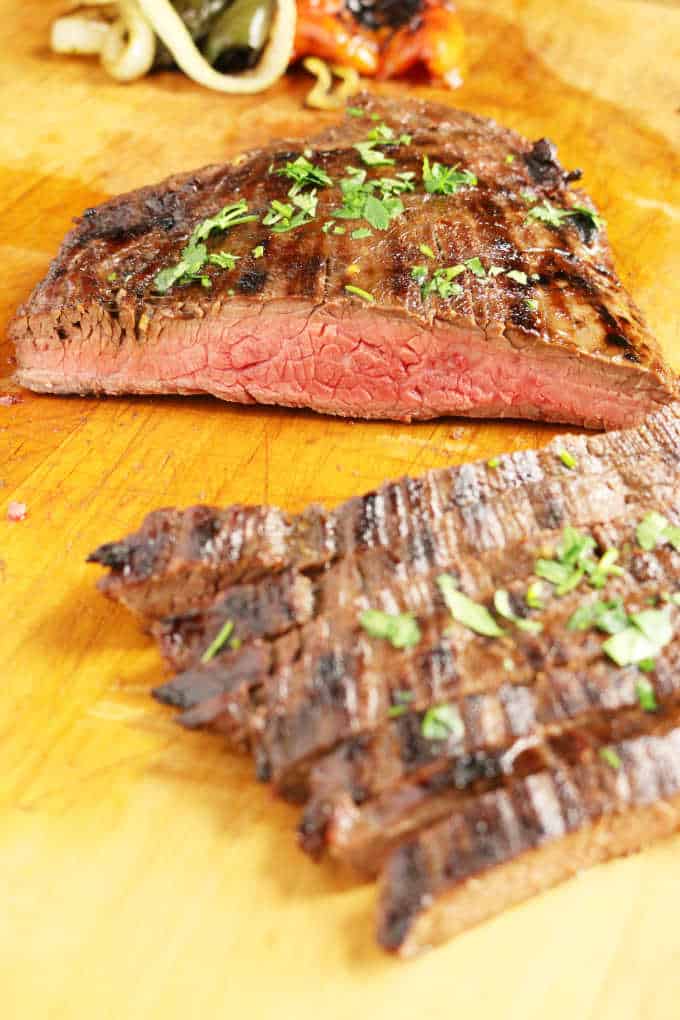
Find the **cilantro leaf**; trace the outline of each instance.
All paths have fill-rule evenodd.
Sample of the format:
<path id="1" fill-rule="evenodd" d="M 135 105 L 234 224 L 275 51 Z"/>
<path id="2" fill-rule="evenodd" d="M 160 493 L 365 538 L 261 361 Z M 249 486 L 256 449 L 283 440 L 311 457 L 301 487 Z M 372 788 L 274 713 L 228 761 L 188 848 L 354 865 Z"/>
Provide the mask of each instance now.
<path id="1" fill-rule="evenodd" d="M 441 741 L 450 739 L 461 740 L 465 732 L 465 727 L 458 709 L 455 705 L 443 704 L 429 708 L 423 718 L 421 725 L 421 731 L 424 738 L 430 740 Z"/>
<path id="2" fill-rule="evenodd" d="M 422 167 L 422 176 L 425 189 L 429 194 L 448 195 L 454 194 L 464 187 L 473 187 L 477 185 L 478 180 L 475 174 L 467 170 L 459 170 L 458 166 L 450 167 L 438 162 L 430 163 L 429 157 L 424 155 Z"/>
<path id="3" fill-rule="evenodd" d="M 416 620 L 411 613 L 391 614 L 376 610 L 366 610 L 361 614 L 359 622 L 370 636 L 386 639 L 397 649 L 411 648 L 418 644 L 421 638 L 421 633 Z"/>
<path id="4" fill-rule="evenodd" d="M 501 637 L 505 632 L 499 626 L 486 608 L 472 600 L 459 591 L 453 577 L 447 574 L 443 574 L 435 579 L 446 605 L 454 620 L 481 635 L 492 637 Z"/>
<path id="5" fill-rule="evenodd" d="M 223 625 L 218 633 L 203 654 L 200 661 L 204 664 L 208 663 L 217 655 L 221 652 L 233 633 L 234 629 L 234 622 L 228 619 Z"/>
<path id="6" fill-rule="evenodd" d="M 290 197 L 295 195 L 305 187 L 329 187 L 333 185 L 333 180 L 322 168 L 313 164 L 304 155 L 300 155 L 296 160 L 287 162 L 284 167 L 276 169 L 273 173 L 290 178 L 294 183 L 289 192 Z"/>

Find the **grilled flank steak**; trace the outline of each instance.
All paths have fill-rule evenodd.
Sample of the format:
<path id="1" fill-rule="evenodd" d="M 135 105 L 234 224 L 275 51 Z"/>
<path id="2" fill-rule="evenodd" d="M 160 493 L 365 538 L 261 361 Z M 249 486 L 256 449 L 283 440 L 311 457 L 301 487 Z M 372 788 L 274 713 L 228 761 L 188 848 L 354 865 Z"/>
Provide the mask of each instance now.
<path id="1" fill-rule="evenodd" d="M 615 275 L 603 224 L 586 195 L 568 185 L 578 174 L 564 172 L 546 139 L 533 144 L 487 119 L 428 103 L 360 96 L 343 124 L 308 143 L 280 142 L 228 163 L 170 179 L 87 210 L 65 241 L 48 274 L 16 316 L 10 331 L 16 346 L 19 382 L 32 389 L 58 393 L 210 393 L 233 402 L 281 404 L 341 415 L 409 420 L 450 414 L 523 417 L 601 427 L 631 425 L 672 398 L 672 378 L 638 310 Z"/>
<path id="2" fill-rule="evenodd" d="M 673 405 L 651 416 L 638 428 L 596 436 L 562 436 L 546 447 L 393 482 L 328 512 L 318 505 L 294 516 L 271 507 L 193 508 L 152 513 L 135 535 L 100 547 L 90 559 L 109 568 L 101 590 L 142 617 L 178 675 L 155 691 L 157 699 L 179 708 L 185 727 L 212 727 L 254 756 L 257 776 L 303 807 L 299 844 L 315 857 L 327 852 L 369 877 L 381 876 L 379 941 L 405 956 L 566 877 L 580 866 L 636 849 L 676 827 L 680 708 L 680 406 Z"/>

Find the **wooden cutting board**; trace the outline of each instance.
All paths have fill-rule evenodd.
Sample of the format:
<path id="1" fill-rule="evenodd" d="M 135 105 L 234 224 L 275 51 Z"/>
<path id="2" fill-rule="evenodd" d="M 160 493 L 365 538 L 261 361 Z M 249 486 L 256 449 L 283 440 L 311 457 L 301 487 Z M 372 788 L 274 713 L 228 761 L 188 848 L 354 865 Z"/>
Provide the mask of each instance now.
<path id="1" fill-rule="evenodd" d="M 373 889 L 303 857 L 294 846 L 295 812 L 253 781 L 251 764 L 227 753 L 218 738 L 181 732 L 147 693 L 161 675 L 157 654 L 132 620 L 93 591 L 97 572 L 83 560 L 97 543 L 123 535 L 154 507 L 197 502 L 272 501 L 295 511 L 312 499 L 335 503 L 391 477 L 548 441 L 553 431 L 540 426 L 447 421 L 409 426 L 335 421 L 308 413 L 231 407 L 206 399 L 58 399 L 21 393 L 21 403 L 0 409 L 0 661 L 5 665 L 0 710 L 0 868 L 4 889 L 0 911 L 0 983 L 3 1018 L 167 1020 L 207 1017 L 448 1018 L 458 1016 L 512 1020 L 677 1018 L 680 1003 L 679 840 L 593 872 L 498 918 L 410 965 L 381 956 L 373 943 Z M 465 85 L 456 94 L 417 90 L 495 117 L 534 139 L 546 134 L 558 143 L 564 164 L 583 167 L 585 184 L 607 218 L 622 277 L 635 293 L 676 369 L 680 369 L 677 295 L 680 203 L 677 148 L 680 120 L 680 10 L 675 6 L 582 0 L 486 0 L 462 9 L 470 43 Z M 1 328 L 43 273 L 73 215 L 110 194 L 231 155 L 239 148 L 286 134 L 306 135 L 332 118 L 302 108 L 306 82 L 293 77 L 259 100 L 213 95 L 170 73 L 126 88 L 112 83 L 94 63 L 53 57 L 46 48 L 47 25 L 60 3 L 2 3 L 3 44 L 0 179 Z M 11 348 L 0 342 L 0 393 L 13 392 Z M 28 520 L 13 524 L 4 519 L 10 499 L 27 503 Z"/>

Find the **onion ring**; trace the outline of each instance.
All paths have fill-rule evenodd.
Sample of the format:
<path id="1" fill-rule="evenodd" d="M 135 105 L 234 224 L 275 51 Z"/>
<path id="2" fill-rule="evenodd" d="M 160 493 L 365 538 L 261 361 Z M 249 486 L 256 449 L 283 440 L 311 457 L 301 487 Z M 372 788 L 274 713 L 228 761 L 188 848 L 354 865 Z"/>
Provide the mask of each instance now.
<path id="1" fill-rule="evenodd" d="M 224 74 L 217 71 L 208 63 L 197 48 L 181 18 L 168 0 L 139 0 L 139 6 L 154 30 L 172 54 L 175 61 L 184 73 L 198 83 L 217 91 L 235 94 L 251 94 L 263 91 L 281 77 L 287 68 L 294 50 L 297 10 L 295 0 L 277 0 L 277 5 L 268 42 L 256 67 L 237 75 Z"/>
<path id="2" fill-rule="evenodd" d="M 112 77 L 121 82 L 128 82 L 144 76 L 152 67 L 155 54 L 156 44 L 154 33 L 135 0 L 119 0 L 121 16 L 111 27 L 103 43 L 100 60 L 103 66 Z"/>

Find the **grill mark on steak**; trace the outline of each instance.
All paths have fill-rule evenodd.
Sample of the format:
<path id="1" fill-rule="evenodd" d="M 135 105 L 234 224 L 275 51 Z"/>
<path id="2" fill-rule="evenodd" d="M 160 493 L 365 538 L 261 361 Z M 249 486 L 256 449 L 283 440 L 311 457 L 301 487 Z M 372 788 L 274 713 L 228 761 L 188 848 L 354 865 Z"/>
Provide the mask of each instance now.
<path id="1" fill-rule="evenodd" d="M 541 772 L 513 782 L 507 790 L 496 790 L 472 799 L 453 815 L 402 845 L 391 856 L 381 878 L 378 915 L 378 941 L 387 949 L 408 956 L 437 943 L 527 897 L 573 875 L 583 867 L 637 850 L 651 841 L 676 831 L 680 824 L 680 730 L 675 729 L 662 736 L 644 736 L 615 745 L 622 764 L 618 771 L 592 755 L 573 765 L 559 760 Z M 469 879 L 485 879 L 485 896 L 479 897 Z"/>
<path id="2" fill-rule="evenodd" d="M 312 146 L 312 157 L 337 181 L 357 159 L 353 143 L 366 136 L 368 121 L 351 119 L 309 143 L 276 143 L 225 166 L 212 166 L 112 200 L 84 215 L 65 241 L 45 280 L 38 286 L 11 326 L 22 384 L 52 392 L 209 392 L 230 400 L 300 405 L 335 414 L 412 419 L 450 414 L 530 416 L 594 426 L 630 424 L 672 398 L 672 378 L 637 309 L 614 276 L 605 234 L 589 235 L 587 218 L 571 217 L 558 231 L 526 218 L 527 207 L 518 196 L 526 186 L 558 205 L 587 204 L 587 197 L 569 189 L 549 142 L 529 143 L 489 121 L 444 107 L 361 95 L 355 102 L 396 129 L 413 135 L 411 145 L 390 147 L 395 167 L 368 169 L 369 177 L 416 171 L 419 193 L 402 195 L 405 213 L 364 241 L 322 233 L 321 225 L 341 200 L 338 187 L 320 190 L 317 220 L 289 233 L 271 234 L 258 223 L 243 224 L 225 236 L 230 250 L 240 259 L 238 271 L 209 271 L 213 286 L 178 285 L 162 296 L 151 289 L 159 268 L 175 263 L 196 224 L 241 197 L 261 216 L 273 199 L 286 200 L 290 181 L 268 171 Z M 429 245 L 451 264 L 473 258 L 540 276 L 525 289 L 501 275 L 481 281 L 467 272 L 461 297 L 423 299 L 410 269 L 422 261 L 420 245 Z M 422 160 L 424 156 L 471 169 L 480 183 L 446 197 L 424 194 L 420 185 Z M 375 305 L 364 306 L 345 292 L 350 262 L 359 265 L 361 286 L 375 295 Z M 558 251 L 570 259 L 573 282 L 552 280 L 541 266 Z M 211 348 L 211 357 L 199 370 L 192 355 L 196 344 Z M 596 297 L 577 284 L 603 273 Z M 540 302 L 537 315 L 525 305 L 527 294 Z M 626 338 L 625 348 L 608 341 L 610 333 Z M 254 261 L 251 249 L 262 243 L 264 258 Z M 571 376 L 569 388 L 558 383 L 565 371 Z M 508 150 L 522 157 L 506 165 Z M 211 250 L 223 241 L 210 237 Z"/>

